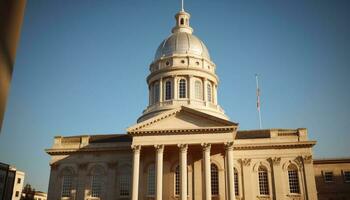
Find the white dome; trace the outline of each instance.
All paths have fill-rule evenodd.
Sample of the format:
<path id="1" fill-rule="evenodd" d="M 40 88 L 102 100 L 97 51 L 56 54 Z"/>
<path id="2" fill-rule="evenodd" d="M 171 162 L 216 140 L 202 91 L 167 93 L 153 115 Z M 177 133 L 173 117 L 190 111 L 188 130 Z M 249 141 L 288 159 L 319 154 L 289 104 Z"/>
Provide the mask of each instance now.
<path id="1" fill-rule="evenodd" d="M 199 38 L 195 36 L 190 33 L 184 32 L 176 32 L 172 34 L 160 44 L 156 52 L 154 60 L 156 61 L 162 57 L 166 56 L 170 56 L 176 54 L 191 54 L 199 56 L 204 58 L 210 60 L 210 58 L 208 50 L 205 45 Z"/>

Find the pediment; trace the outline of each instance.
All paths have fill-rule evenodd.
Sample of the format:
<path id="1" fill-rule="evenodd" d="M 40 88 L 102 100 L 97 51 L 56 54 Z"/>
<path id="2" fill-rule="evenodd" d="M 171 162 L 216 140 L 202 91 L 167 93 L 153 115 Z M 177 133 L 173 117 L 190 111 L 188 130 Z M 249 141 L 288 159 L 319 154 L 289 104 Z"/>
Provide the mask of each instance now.
<path id="1" fill-rule="evenodd" d="M 128 128 L 127 131 L 130 134 L 137 132 L 160 132 L 168 130 L 168 131 L 195 130 L 222 128 L 232 128 L 237 126 L 238 124 L 233 122 L 210 115 L 187 107 L 182 106 L 182 107 L 161 114 L 140 123 L 134 125 Z"/>

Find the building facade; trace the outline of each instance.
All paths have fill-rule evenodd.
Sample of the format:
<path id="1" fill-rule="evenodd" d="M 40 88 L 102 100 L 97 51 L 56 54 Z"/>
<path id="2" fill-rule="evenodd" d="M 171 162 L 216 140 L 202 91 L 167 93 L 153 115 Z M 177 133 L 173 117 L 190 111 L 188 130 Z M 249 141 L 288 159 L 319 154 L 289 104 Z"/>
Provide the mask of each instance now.
<path id="1" fill-rule="evenodd" d="M 154 59 L 150 66 L 150 73 L 147 78 L 149 93 L 149 105 L 138 119 L 136 124 L 128 128 L 126 134 L 110 135 L 89 135 L 65 137 L 56 136 L 52 147 L 45 151 L 51 156 L 50 164 L 51 168 L 48 199 L 101 199 L 105 200 L 124 199 L 136 200 L 141 199 L 206 199 L 218 199 L 271 200 L 275 199 L 298 200 L 317 200 L 312 154 L 312 148 L 317 142 L 308 139 L 307 129 L 302 128 L 290 129 L 239 130 L 237 123 L 230 121 L 218 103 L 217 94 L 219 79 L 215 72 L 216 66 L 210 57 L 208 50 L 203 42 L 193 34 L 193 30 L 190 26 L 190 14 L 182 10 L 175 15 L 176 23 L 171 35 L 160 43 Z"/>
<path id="2" fill-rule="evenodd" d="M 25 173 L 21 171 L 19 171 L 14 167 L 10 167 L 12 166 L 2 163 L 0 163 L 0 200 L 19 200 L 21 197 L 21 192 L 22 192 Z"/>
<path id="3" fill-rule="evenodd" d="M 315 160 L 314 163 L 315 175 L 318 194 L 318 200 L 350 200 L 350 159 L 323 159 L 321 160 Z"/>

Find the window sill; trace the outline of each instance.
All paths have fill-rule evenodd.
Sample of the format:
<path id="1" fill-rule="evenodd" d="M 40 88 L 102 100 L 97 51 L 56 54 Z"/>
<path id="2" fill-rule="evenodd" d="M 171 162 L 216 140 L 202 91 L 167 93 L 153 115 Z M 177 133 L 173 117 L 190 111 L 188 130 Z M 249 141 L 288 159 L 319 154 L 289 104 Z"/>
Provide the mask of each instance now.
<path id="1" fill-rule="evenodd" d="M 258 195 L 257 198 L 259 200 L 271 200 L 271 196 L 269 195 Z"/>

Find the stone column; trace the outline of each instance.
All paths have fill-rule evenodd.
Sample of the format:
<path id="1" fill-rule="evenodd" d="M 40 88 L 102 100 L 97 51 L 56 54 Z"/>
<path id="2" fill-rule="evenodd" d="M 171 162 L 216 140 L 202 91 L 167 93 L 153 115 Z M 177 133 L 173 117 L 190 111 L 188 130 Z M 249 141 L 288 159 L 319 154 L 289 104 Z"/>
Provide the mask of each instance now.
<path id="1" fill-rule="evenodd" d="M 275 158 L 270 158 L 269 160 L 272 166 L 273 174 L 273 185 L 275 193 L 274 195 L 276 199 L 283 199 L 285 198 L 284 194 L 283 187 L 284 184 L 282 175 L 283 175 L 282 169 L 280 165 L 281 158 L 279 157 L 273 157 Z"/>
<path id="2" fill-rule="evenodd" d="M 250 167 L 251 159 L 240 159 L 241 165 L 242 165 L 243 173 L 243 191 L 244 197 L 243 199 L 247 200 L 254 199 L 253 194 L 254 194 L 251 181 L 251 176 L 252 172 Z"/>
<path id="3" fill-rule="evenodd" d="M 188 98 L 191 100 L 195 98 L 195 92 L 193 80 L 193 75 L 189 75 L 188 80 Z"/>
<path id="4" fill-rule="evenodd" d="M 188 145 L 186 144 L 180 144 L 178 145 L 180 152 L 179 151 L 180 169 L 180 200 L 186 200 L 187 198 L 187 151 Z"/>
<path id="5" fill-rule="evenodd" d="M 163 78 L 161 77 L 159 81 L 159 101 L 160 103 L 163 102 L 163 98 L 164 100 L 163 95 Z"/>
<path id="6" fill-rule="evenodd" d="M 210 150 L 211 146 L 212 145 L 204 143 L 206 144 L 202 144 L 203 150 L 203 154 L 204 168 L 205 192 L 205 200 L 210 200 L 212 199 L 211 194 L 211 167 L 210 154 Z"/>
<path id="7" fill-rule="evenodd" d="M 226 173 L 228 174 L 228 198 L 229 196 L 228 200 L 234 200 L 235 198 L 235 193 L 234 188 L 235 190 L 234 183 L 234 176 L 233 151 L 233 142 L 229 142 L 225 144 L 226 155 L 227 165 Z"/>
<path id="8" fill-rule="evenodd" d="M 205 104 L 207 105 L 207 100 L 208 102 L 207 95 L 208 97 L 207 92 L 207 84 L 208 82 L 206 78 L 204 78 L 203 83 L 203 95 Z"/>
<path id="9" fill-rule="evenodd" d="M 134 145 L 136 146 L 132 146 L 133 152 L 133 171 L 132 188 L 132 200 L 138 200 L 138 196 L 139 190 L 138 192 L 139 184 L 139 170 L 140 158 L 140 154 L 141 146 L 139 145 Z"/>
<path id="10" fill-rule="evenodd" d="M 303 168 L 304 170 L 305 183 L 307 200 L 317 200 L 317 195 L 315 179 L 313 164 L 313 160 L 311 155 L 309 155 L 301 157 L 302 162 L 304 166 Z"/>
<path id="11" fill-rule="evenodd" d="M 172 96 L 174 100 L 177 100 L 178 98 L 178 90 L 177 77 L 175 76 L 173 76 L 173 91 L 172 89 L 173 93 L 173 96 Z"/>
<path id="12" fill-rule="evenodd" d="M 163 174 L 163 157 L 164 145 L 155 145 L 156 151 L 156 200 L 162 200 L 162 196 Z"/>

